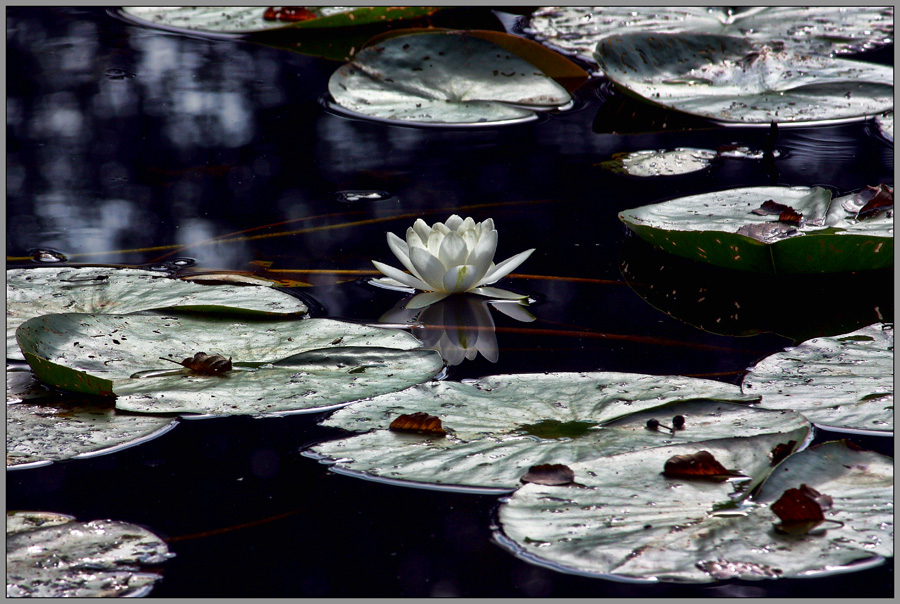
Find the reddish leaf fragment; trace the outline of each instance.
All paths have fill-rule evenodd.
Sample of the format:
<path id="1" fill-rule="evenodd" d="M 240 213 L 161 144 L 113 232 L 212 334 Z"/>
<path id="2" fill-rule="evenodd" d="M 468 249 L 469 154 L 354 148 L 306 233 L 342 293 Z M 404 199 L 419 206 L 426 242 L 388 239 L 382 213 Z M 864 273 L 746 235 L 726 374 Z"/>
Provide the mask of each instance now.
<path id="1" fill-rule="evenodd" d="M 176 363 L 188 368 L 197 373 L 208 375 L 217 375 L 232 370 L 232 357 L 226 358 L 220 354 L 209 355 L 204 352 L 198 352 L 192 357 L 187 358 L 180 362 L 164 357 L 159 358 Z"/>
<path id="2" fill-rule="evenodd" d="M 707 451 L 700 451 L 694 454 L 676 455 L 668 459 L 665 463 L 663 474 L 668 477 L 691 478 L 700 478 L 720 481 L 735 476 L 742 476 L 737 472 L 725 468 Z"/>
<path id="3" fill-rule="evenodd" d="M 448 433 L 443 429 L 440 418 L 422 412 L 418 412 L 411 414 L 402 414 L 391 422 L 389 429 L 393 431 L 403 431 L 444 436 Z"/>
<path id="4" fill-rule="evenodd" d="M 790 440 L 789 442 L 776 445 L 770 453 L 771 465 L 777 465 L 791 453 L 797 444 L 796 440 Z"/>
<path id="5" fill-rule="evenodd" d="M 787 489 L 779 499 L 771 505 L 771 509 L 780 519 L 782 523 L 774 525 L 777 532 L 798 535 L 806 534 L 825 520 L 823 511 L 831 508 L 833 501 L 830 496 L 822 494 L 805 484 L 801 484 L 799 489 L 795 488 Z"/>
<path id="6" fill-rule="evenodd" d="M 304 7 L 268 7 L 264 12 L 263 19 L 273 21 L 273 20 L 282 21 L 295 22 L 306 21 L 318 18 L 316 14 Z"/>
<path id="7" fill-rule="evenodd" d="M 782 211 L 779 215 L 778 221 L 787 223 L 792 224 L 799 224 L 802 219 L 802 214 L 797 212 L 791 208 L 787 208 L 786 210 Z"/>
<path id="8" fill-rule="evenodd" d="M 553 486 L 561 486 L 573 484 L 575 476 L 573 470 L 567 466 L 562 464 L 543 464 L 530 467 L 528 471 L 521 479 L 522 483 L 532 483 Z"/>
<path id="9" fill-rule="evenodd" d="M 863 219 L 871 217 L 893 208 L 893 188 L 883 184 L 876 187 L 866 187 L 875 194 L 859 211 L 857 215 L 857 219 Z"/>

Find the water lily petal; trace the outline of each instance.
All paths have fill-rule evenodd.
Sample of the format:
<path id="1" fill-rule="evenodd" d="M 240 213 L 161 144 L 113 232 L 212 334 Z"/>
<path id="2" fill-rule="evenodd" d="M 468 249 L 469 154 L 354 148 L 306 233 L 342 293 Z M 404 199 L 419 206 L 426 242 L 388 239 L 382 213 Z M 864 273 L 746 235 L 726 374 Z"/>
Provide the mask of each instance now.
<path id="1" fill-rule="evenodd" d="M 441 232 L 437 227 L 439 223 L 438 222 L 432 230 L 426 242 L 426 248 L 429 253 L 435 257 L 439 257 L 440 246 L 446 234 Z"/>
<path id="2" fill-rule="evenodd" d="M 418 247 L 424 249 L 426 248 L 426 243 L 427 239 L 423 240 L 418 232 L 411 227 L 407 229 L 406 237 L 406 241 L 409 248 L 414 247 Z"/>
<path id="3" fill-rule="evenodd" d="M 387 238 L 388 246 L 405 268 L 411 272 L 416 277 L 420 279 L 422 278 L 409 258 L 409 245 L 400 238 L 392 233 L 388 233 Z"/>
<path id="4" fill-rule="evenodd" d="M 410 249 L 410 260 L 416 268 L 423 281 L 428 284 L 427 287 L 419 288 L 428 291 L 446 291 L 443 284 L 443 278 L 446 271 L 447 270 L 437 257 L 427 250 L 414 247 Z"/>
<path id="5" fill-rule="evenodd" d="M 476 267 L 476 283 L 481 283 L 491 267 L 498 241 L 498 232 L 494 230 L 486 233 L 478 242 L 470 254 L 467 262 Z"/>
<path id="6" fill-rule="evenodd" d="M 519 294 L 504 289 L 492 287 L 477 287 L 470 290 L 471 293 L 495 299 L 510 300 L 520 300 L 527 297 L 525 294 Z"/>
<path id="7" fill-rule="evenodd" d="M 443 278 L 443 289 L 448 292 L 455 293 L 460 293 L 470 290 L 477 282 L 475 272 L 478 268 L 470 264 L 451 267 L 445 274 Z"/>
<path id="8" fill-rule="evenodd" d="M 495 282 L 502 278 L 511 272 L 526 260 L 535 250 L 535 247 L 515 255 L 508 259 L 493 267 L 481 282 L 485 284 L 490 284 Z"/>
<path id="9" fill-rule="evenodd" d="M 374 260 L 372 262 L 377 269 L 388 277 L 398 282 L 404 286 L 410 287 L 423 290 L 427 290 L 432 289 L 429 285 L 422 280 L 412 275 L 403 272 L 398 269 Z"/>
<path id="10" fill-rule="evenodd" d="M 467 217 L 463 222 L 462 220 L 461 226 L 456 230 L 461 231 L 466 230 L 470 230 L 474 229 L 476 224 L 473 218 Z"/>
<path id="11" fill-rule="evenodd" d="M 455 231 L 460 231 L 459 227 L 464 223 L 463 219 L 459 215 L 454 214 L 448 218 L 445 224 L 449 229 Z"/>
<path id="12" fill-rule="evenodd" d="M 505 315 L 515 320 L 522 322 L 533 322 L 536 318 L 523 303 L 500 302 L 498 303 L 492 303 L 491 306 Z M 492 288 L 484 288 L 487 289 L 494 289 Z"/>
<path id="13" fill-rule="evenodd" d="M 412 227 L 419 237 L 423 243 L 427 241 L 431 233 L 432 229 L 421 219 L 417 219 Z"/>
<path id="14" fill-rule="evenodd" d="M 455 231 L 452 231 L 442 240 L 439 251 L 439 259 L 447 270 L 455 266 L 466 264 L 469 253 L 466 243 L 463 237 Z"/>
<path id="15" fill-rule="evenodd" d="M 395 280 L 387 277 L 375 278 L 370 280 L 370 283 L 391 289 L 395 289 L 407 291 L 416 289 L 407 284 Z"/>
<path id="16" fill-rule="evenodd" d="M 450 293 L 444 292 L 423 292 L 412 297 L 404 306 L 405 309 L 410 310 L 415 310 L 423 308 L 440 301 L 451 295 Z"/>

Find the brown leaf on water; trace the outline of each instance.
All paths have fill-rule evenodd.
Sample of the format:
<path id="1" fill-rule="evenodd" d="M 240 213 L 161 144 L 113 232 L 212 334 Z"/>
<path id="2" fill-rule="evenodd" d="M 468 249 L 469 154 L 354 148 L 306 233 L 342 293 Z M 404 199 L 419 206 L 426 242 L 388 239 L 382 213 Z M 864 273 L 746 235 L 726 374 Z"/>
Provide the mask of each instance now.
<path id="1" fill-rule="evenodd" d="M 800 489 L 794 488 L 787 489 L 778 500 L 771 505 L 771 509 L 780 519 L 782 523 L 774 525 L 777 532 L 796 535 L 806 534 L 825 520 L 823 512 L 831 508 L 834 500 L 829 496 L 822 494 L 805 484 L 801 484 Z"/>
<path id="2" fill-rule="evenodd" d="M 227 358 L 219 354 L 209 355 L 204 352 L 198 352 L 193 357 L 189 357 L 180 362 L 164 357 L 159 358 L 176 363 L 188 368 L 197 373 L 208 375 L 217 375 L 232 370 L 232 361 L 231 357 Z"/>
<path id="3" fill-rule="evenodd" d="M 562 464 L 543 464 L 530 467 L 527 473 L 520 478 L 523 483 L 532 483 L 553 486 L 560 486 L 573 484 L 575 476 L 573 470 L 567 466 Z"/>
<path id="4" fill-rule="evenodd" d="M 727 469 L 718 462 L 709 451 L 700 451 L 694 454 L 675 455 L 667 460 L 664 467 L 663 475 L 673 478 L 698 478 L 719 481 L 736 476 L 742 476 L 739 472 Z"/>
<path id="5" fill-rule="evenodd" d="M 422 412 L 418 412 L 411 414 L 402 414 L 391 422 L 389 429 L 393 431 L 414 432 L 424 434 L 431 434 L 443 436 L 447 434 L 446 430 L 442 427 L 441 421 L 438 417 Z"/>

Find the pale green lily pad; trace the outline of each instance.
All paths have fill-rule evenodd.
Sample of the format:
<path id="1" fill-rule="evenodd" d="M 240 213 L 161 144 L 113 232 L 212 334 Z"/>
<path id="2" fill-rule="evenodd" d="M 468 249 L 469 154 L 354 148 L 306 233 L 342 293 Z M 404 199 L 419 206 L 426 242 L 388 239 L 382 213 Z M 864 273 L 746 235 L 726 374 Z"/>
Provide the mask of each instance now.
<path id="1" fill-rule="evenodd" d="M 893 111 L 891 111 L 879 116 L 876 116 L 875 121 L 878 128 L 881 133 L 888 141 L 893 142 L 894 138 L 893 117 Z"/>
<path id="2" fill-rule="evenodd" d="M 405 332 L 325 319 L 282 321 L 236 322 L 230 318 L 200 318 L 149 314 L 119 315 L 95 315 L 74 313 L 40 316 L 21 325 L 17 333 L 18 342 L 36 375 L 44 382 L 66 390 L 116 397 L 117 409 L 150 413 L 251 414 L 322 410 L 367 397 L 400 390 L 429 379 L 443 369 L 439 353 L 420 349 L 420 341 Z M 158 358 L 165 357 L 179 362 L 200 352 L 232 358 L 235 369 L 219 375 L 201 375 Z"/>
<path id="3" fill-rule="evenodd" d="M 755 46 L 740 37 L 692 34 L 677 35 L 652 33 L 608 36 L 599 43 L 595 55 L 601 69 L 618 86 L 650 103 L 723 123 L 768 125 L 773 122 L 785 126 L 866 118 L 893 109 L 893 67 L 827 57 L 800 54 L 791 51 Z"/>
<path id="4" fill-rule="evenodd" d="M 173 556 L 160 538 L 149 531 L 134 524 L 109 520 L 82 522 L 60 515 L 50 515 L 45 512 L 16 512 L 7 514 L 6 568 L 7 576 L 7 597 L 114 597 L 146 595 L 161 576 L 157 566 Z"/>
<path id="5" fill-rule="evenodd" d="M 820 187 L 767 187 L 741 188 L 689 196 L 620 212 L 619 217 L 628 227 L 654 246 L 676 255 L 727 268 L 764 273 L 829 273 L 893 267 L 893 221 L 888 213 L 857 220 L 855 214 L 845 209 L 844 202 L 855 200 L 858 196 L 845 196 L 833 199 L 830 191 Z M 778 222 L 779 215 L 753 213 L 769 200 L 788 206 L 801 214 L 804 220 L 799 224 Z"/>
<path id="6" fill-rule="evenodd" d="M 146 25 L 174 30 L 219 34 L 246 34 L 294 28 L 309 29 L 343 27 L 376 23 L 383 23 L 400 19 L 418 18 L 432 14 L 438 9 L 434 7 L 324 7 L 320 6 L 302 7 L 317 17 L 306 21 L 293 21 L 267 20 L 263 18 L 267 7 L 261 6 L 240 7 L 236 6 L 212 7 L 174 7 L 155 6 L 151 7 L 123 7 L 122 11 L 130 17 Z"/>
<path id="7" fill-rule="evenodd" d="M 740 501 L 750 489 L 737 490 L 734 483 L 665 477 L 661 472 L 667 458 L 707 450 L 724 466 L 761 481 L 770 472 L 769 435 L 645 450 L 572 466 L 576 480 L 584 487 L 525 485 L 500 507 L 499 518 L 503 533 L 496 535 L 500 543 L 528 561 L 565 572 L 640 582 L 704 583 L 732 579 L 752 580 L 811 577 L 870 567 L 893 555 L 893 464 L 891 458 L 832 442 L 794 454 L 776 466 L 753 499 Z M 833 498 L 833 507 L 824 514 L 828 521 L 810 534 L 792 536 L 776 533 L 772 525 L 779 520 L 769 507 L 789 488 L 799 488 L 802 483 Z"/>
<path id="8" fill-rule="evenodd" d="M 308 308 L 301 300 L 284 292 L 267 286 L 202 285 L 171 278 L 158 272 L 136 269 L 101 267 L 49 267 L 29 269 L 11 269 L 7 271 L 7 358 L 24 359 L 15 342 L 15 330 L 27 319 L 45 314 L 69 312 L 104 313 L 127 313 L 155 309 L 177 308 L 182 310 L 283 315 L 306 313 Z"/>
<path id="9" fill-rule="evenodd" d="M 646 33 L 700 33 L 739 36 L 758 43 L 782 42 L 797 53 L 829 56 L 833 53 L 853 53 L 890 43 L 893 39 L 893 6 L 829 6 L 807 7 L 774 6 L 764 7 L 611 6 L 601 7 L 565 6 L 539 8 L 530 18 L 526 31 L 541 42 L 592 63 L 594 50 L 601 39 L 613 34 Z"/>
<path id="10" fill-rule="evenodd" d="M 761 396 L 760 407 L 770 409 L 789 409 L 801 413 L 817 425 L 829 428 L 872 431 L 890 435 L 893 431 L 893 382 L 894 342 L 892 325 L 874 324 L 844 335 L 813 338 L 794 347 L 767 357 L 752 367 L 743 380 L 742 388 L 745 393 Z"/>
<path id="11" fill-rule="evenodd" d="M 536 119 L 535 110 L 557 109 L 571 104 L 571 97 L 565 89 L 530 63 L 490 41 L 460 32 L 438 32 L 393 37 L 362 49 L 351 61 L 337 70 L 329 81 L 329 92 L 337 107 L 359 117 L 423 125 L 489 125 L 515 123 Z"/>
<path id="12" fill-rule="evenodd" d="M 700 171 L 709 167 L 712 160 L 718 156 L 717 152 L 705 149 L 678 148 L 673 150 L 646 150 L 614 154 L 610 160 L 601 163 L 600 166 L 615 173 L 638 177 L 648 177 L 680 175 Z"/>
<path id="13" fill-rule="evenodd" d="M 145 442 L 162 435 L 176 425 L 177 419 L 151 416 L 129 415 L 116 412 L 111 405 L 76 403 L 19 403 L 6 406 L 6 428 L 7 468 L 56 461 L 73 458 L 85 458 L 110 453 Z"/>
<path id="14" fill-rule="evenodd" d="M 714 381 L 679 377 L 600 372 L 594 373 L 498 375 L 470 383 L 432 382 L 401 392 L 364 401 L 334 413 L 323 425 L 368 433 L 315 445 L 307 455 L 336 463 L 335 471 L 392 481 L 465 488 L 509 490 L 515 488 L 530 466 L 549 463 L 571 464 L 631 450 L 668 445 L 679 442 L 769 433 L 778 435 L 780 442 L 804 443 L 811 425 L 798 414 L 759 414 L 749 405 L 734 404 L 753 400 L 739 395 L 737 387 Z M 421 412 L 440 418 L 447 437 L 390 431 L 388 427 L 397 416 Z M 674 431 L 646 429 L 647 420 L 654 417 L 666 426 L 678 414 L 686 417 L 686 429 Z"/>

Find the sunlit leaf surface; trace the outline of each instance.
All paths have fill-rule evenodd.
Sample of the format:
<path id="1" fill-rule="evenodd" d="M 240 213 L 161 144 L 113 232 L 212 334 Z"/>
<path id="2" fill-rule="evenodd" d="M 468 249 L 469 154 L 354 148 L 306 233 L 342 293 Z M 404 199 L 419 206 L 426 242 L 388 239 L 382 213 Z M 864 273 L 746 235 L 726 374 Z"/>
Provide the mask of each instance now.
<path id="1" fill-rule="evenodd" d="M 154 271 L 100 267 L 54 267 L 29 269 L 11 269 L 7 271 L 7 358 L 24 359 L 15 342 L 15 330 L 27 319 L 45 314 L 68 312 L 107 313 L 126 313 L 154 309 L 173 308 L 211 312 L 231 312 L 258 313 L 278 315 L 304 313 L 308 310 L 305 304 L 297 298 L 271 287 L 230 285 L 226 284 L 204 285 L 174 279 Z"/>
<path id="2" fill-rule="evenodd" d="M 663 581 L 702 583 L 732 579 L 752 580 L 805 577 L 835 573 L 883 562 L 883 556 L 893 556 L 893 464 L 890 458 L 834 442 L 796 453 L 777 465 L 753 499 L 741 501 L 750 490 L 738 487 L 741 483 L 665 477 L 661 472 L 667 459 L 676 454 L 693 454 L 700 447 L 725 466 L 761 481 L 771 471 L 770 435 L 645 450 L 572 466 L 578 486 L 546 486 L 530 484 L 521 488 L 498 510 L 502 531 L 499 541 L 525 560 L 567 572 L 649 582 Z M 802 483 L 833 498 L 833 507 L 824 514 L 828 521 L 809 534 L 787 535 L 777 533 L 773 526 L 779 520 L 769 507 L 789 488 L 799 488 Z"/>
<path id="3" fill-rule="evenodd" d="M 891 111 L 879 116 L 876 116 L 875 121 L 880 131 L 888 141 L 893 142 L 894 138 L 893 117 L 893 111 Z"/>
<path id="4" fill-rule="evenodd" d="M 596 58 L 605 75 L 619 86 L 651 103 L 716 121 L 745 124 L 767 124 L 774 122 L 783 125 L 862 118 L 893 109 L 893 67 L 843 59 L 799 54 L 794 51 L 755 46 L 743 38 L 713 35 L 687 34 L 652 34 L 611 35 L 597 45 Z"/>
<path id="5" fill-rule="evenodd" d="M 668 151 L 664 150 L 656 151 L 647 150 L 614 154 L 611 159 L 600 164 L 604 168 L 616 173 L 639 177 L 671 176 L 691 173 L 706 169 L 718 154 L 713 150 L 680 148 Z"/>
<path id="6" fill-rule="evenodd" d="M 173 556 L 161 539 L 149 531 L 136 525 L 113 520 L 76 521 L 70 517 L 42 512 L 8 512 L 6 549 L 7 597 L 113 597 L 146 595 L 161 576 L 158 566 Z"/>
<path id="7" fill-rule="evenodd" d="M 894 342 L 892 325 L 874 324 L 850 333 L 837 336 L 813 338 L 797 346 L 767 357 L 750 369 L 742 384 L 745 393 L 761 396 L 760 407 L 772 409 L 789 409 L 803 414 L 814 423 L 835 428 L 866 430 L 893 433 L 893 382 Z"/>
<path id="8" fill-rule="evenodd" d="M 230 318 L 200 318 L 156 315 L 94 315 L 73 313 L 41 316 L 24 323 L 16 335 L 36 375 L 43 381 L 63 389 L 101 395 L 115 395 L 117 409 L 153 413 L 252 414 L 320 409 L 402 389 L 429 379 L 443 368 L 439 353 L 420 349 L 420 341 L 400 330 L 372 327 L 325 319 L 281 321 L 237 322 Z M 220 374 L 204 375 L 158 358 L 163 357 L 178 362 L 197 353 L 220 354 L 233 360 L 234 369 Z"/>
<path id="9" fill-rule="evenodd" d="M 567 6 L 539 8 L 530 19 L 526 30 L 540 41 L 593 63 L 593 52 L 601 39 L 612 34 L 645 33 L 701 33 L 740 36 L 757 43 L 779 41 L 799 53 L 824 55 L 859 52 L 888 43 L 893 40 L 893 6 L 834 6 L 800 7 L 777 6 L 761 7 L 615 6 L 597 7 Z"/>
<path id="10" fill-rule="evenodd" d="M 315 29 L 363 25 L 424 16 L 434 13 L 437 9 L 433 7 L 301 7 L 310 19 L 294 21 L 264 19 L 267 7 L 262 6 L 240 7 L 170 7 L 156 6 L 152 7 L 126 7 L 122 9 L 125 14 L 148 25 L 171 29 L 195 32 L 244 34 L 289 28 Z"/>
<path id="11" fill-rule="evenodd" d="M 513 489 L 532 465 L 574 463 L 637 449 L 669 445 L 674 443 L 770 433 L 785 442 L 802 443 L 810 430 L 808 422 L 796 414 L 760 414 L 747 405 L 736 404 L 751 399 L 739 396 L 735 386 L 714 381 L 677 377 L 604 372 L 506 375 L 484 378 L 473 383 L 432 382 L 401 392 L 364 401 L 336 412 L 323 425 L 368 433 L 314 446 L 312 454 L 335 461 L 339 469 L 387 479 L 433 484 Z M 420 411 L 439 418 L 447 435 L 439 437 L 396 432 L 388 429 L 395 417 Z M 666 427 L 677 414 L 687 418 L 682 430 L 647 429 L 647 420 L 654 418 Z"/>
<path id="12" fill-rule="evenodd" d="M 640 236 L 655 246 L 673 254 L 728 268 L 767 273 L 824 273 L 893 267 L 893 221 L 888 211 L 865 219 L 856 219 L 856 213 L 845 209 L 844 203 L 855 198 L 848 196 L 832 199 L 831 192 L 820 187 L 748 187 L 689 196 L 620 212 L 619 218 Z M 787 206 L 803 216 L 800 223 L 783 222 L 777 214 L 756 213 L 768 200 Z"/>
<path id="13" fill-rule="evenodd" d="M 6 406 L 6 431 L 7 467 L 109 453 L 156 438 L 175 426 L 176 419 L 123 414 L 116 412 L 111 404 L 49 403 L 21 403 Z"/>
<path id="14" fill-rule="evenodd" d="M 457 32 L 415 34 L 390 38 L 361 50 L 354 59 L 337 70 L 329 81 L 329 93 L 339 107 L 363 117 L 423 124 L 484 124 L 518 122 L 536 118 L 533 110 L 559 108 L 571 103 L 571 98 L 564 88 L 527 61 L 487 40 Z"/>

